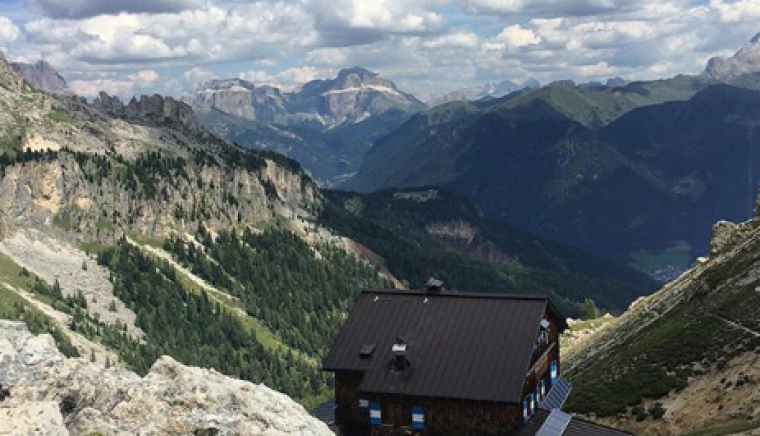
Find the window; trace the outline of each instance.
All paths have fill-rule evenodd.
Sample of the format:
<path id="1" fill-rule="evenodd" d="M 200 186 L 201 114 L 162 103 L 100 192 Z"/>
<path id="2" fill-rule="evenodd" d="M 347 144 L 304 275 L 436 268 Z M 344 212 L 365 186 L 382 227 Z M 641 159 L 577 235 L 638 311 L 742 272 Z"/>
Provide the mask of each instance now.
<path id="1" fill-rule="evenodd" d="M 370 424 L 373 426 L 380 426 L 382 423 L 382 419 L 381 404 L 374 402 L 370 404 Z"/>
<path id="2" fill-rule="evenodd" d="M 556 383 L 559 376 L 559 371 L 558 364 L 556 361 L 552 361 L 550 365 L 551 384 L 553 387 Z"/>
<path id="3" fill-rule="evenodd" d="M 421 406 L 412 406 L 412 428 L 418 430 L 425 430 L 425 419 L 424 408 Z"/>

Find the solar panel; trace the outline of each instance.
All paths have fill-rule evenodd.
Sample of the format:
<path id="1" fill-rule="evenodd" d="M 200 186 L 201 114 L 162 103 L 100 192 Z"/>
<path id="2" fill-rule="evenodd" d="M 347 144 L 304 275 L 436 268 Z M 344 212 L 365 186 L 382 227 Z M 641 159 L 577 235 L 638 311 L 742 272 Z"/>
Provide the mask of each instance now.
<path id="1" fill-rule="evenodd" d="M 572 390 L 572 386 L 568 380 L 562 377 L 559 377 L 555 385 L 550 390 L 546 397 L 540 405 L 539 407 L 545 410 L 550 411 L 561 408 L 563 406 Z"/>
<path id="2" fill-rule="evenodd" d="M 571 415 L 563 413 L 558 409 L 553 409 L 542 426 L 536 434 L 536 436 L 562 436 L 568 425 L 572 419 Z"/>

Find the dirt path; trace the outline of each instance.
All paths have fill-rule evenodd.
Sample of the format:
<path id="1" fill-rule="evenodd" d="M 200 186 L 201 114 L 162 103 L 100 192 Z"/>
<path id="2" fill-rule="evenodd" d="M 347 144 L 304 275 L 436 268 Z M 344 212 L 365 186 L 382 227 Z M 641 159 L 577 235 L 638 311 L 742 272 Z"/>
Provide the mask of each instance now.
<path id="1" fill-rule="evenodd" d="M 195 284 L 200 287 L 216 299 L 228 306 L 230 301 L 237 303 L 239 299 L 231 295 L 221 291 L 210 284 L 202 278 L 197 276 L 191 271 L 180 264 L 166 251 L 158 248 L 146 245 L 141 245 L 131 239 L 127 239 L 129 243 L 162 260 L 167 262 L 171 266 Z M 242 309 L 235 307 L 235 309 L 242 314 L 246 314 Z"/>
<path id="2" fill-rule="evenodd" d="M 735 328 L 743 330 L 748 333 L 756 337 L 760 338 L 760 332 L 755 331 L 718 315 L 711 315 L 716 318 L 717 318 L 734 327 Z"/>

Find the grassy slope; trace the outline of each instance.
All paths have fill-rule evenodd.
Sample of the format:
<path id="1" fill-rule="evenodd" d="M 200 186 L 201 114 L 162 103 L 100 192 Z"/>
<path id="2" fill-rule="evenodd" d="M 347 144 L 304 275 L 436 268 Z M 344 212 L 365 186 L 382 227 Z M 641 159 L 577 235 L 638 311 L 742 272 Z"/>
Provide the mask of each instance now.
<path id="1" fill-rule="evenodd" d="M 76 351 L 67 335 L 58 328 L 55 321 L 39 310 L 31 305 L 23 298 L 11 289 L 19 289 L 32 292 L 35 279 L 32 275 L 24 272 L 14 261 L 4 254 L 0 252 L 0 318 L 13 320 L 24 321 L 32 333 L 37 334 L 46 333 L 51 334 L 61 350 L 69 356 L 77 356 Z M 48 297 L 41 295 L 34 296 L 44 303 L 52 305 L 53 303 Z"/>
<path id="2" fill-rule="evenodd" d="M 760 293 L 756 290 L 760 280 L 753 272 L 760 264 L 760 241 L 756 229 L 752 229 L 753 236 L 733 251 L 691 271 L 636 307 L 622 318 L 598 341 L 596 350 L 587 350 L 588 356 L 575 360 L 568 374 L 574 384 L 574 391 L 568 404 L 570 411 L 608 415 L 624 412 L 645 398 L 658 398 L 685 386 L 697 363 L 709 366 L 760 346 L 760 339 L 745 330 L 731 325 L 726 320 L 760 333 Z M 622 340 L 606 342 L 616 335 Z M 589 354 L 593 351 L 602 351 L 597 354 Z"/>

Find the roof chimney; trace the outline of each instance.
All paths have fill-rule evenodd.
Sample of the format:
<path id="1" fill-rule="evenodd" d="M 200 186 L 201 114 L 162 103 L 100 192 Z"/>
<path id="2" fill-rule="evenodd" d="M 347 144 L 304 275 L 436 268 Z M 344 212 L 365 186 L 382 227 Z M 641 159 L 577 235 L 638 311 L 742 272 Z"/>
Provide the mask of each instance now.
<path id="1" fill-rule="evenodd" d="M 406 340 L 402 337 L 398 337 L 396 341 L 392 347 L 392 351 L 395 357 L 394 356 L 393 370 L 400 372 L 404 371 L 411 365 L 407 358 L 407 344 Z"/>
<path id="2" fill-rule="evenodd" d="M 432 293 L 440 293 L 443 289 L 443 281 L 431 277 L 426 284 L 426 291 Z"/>

